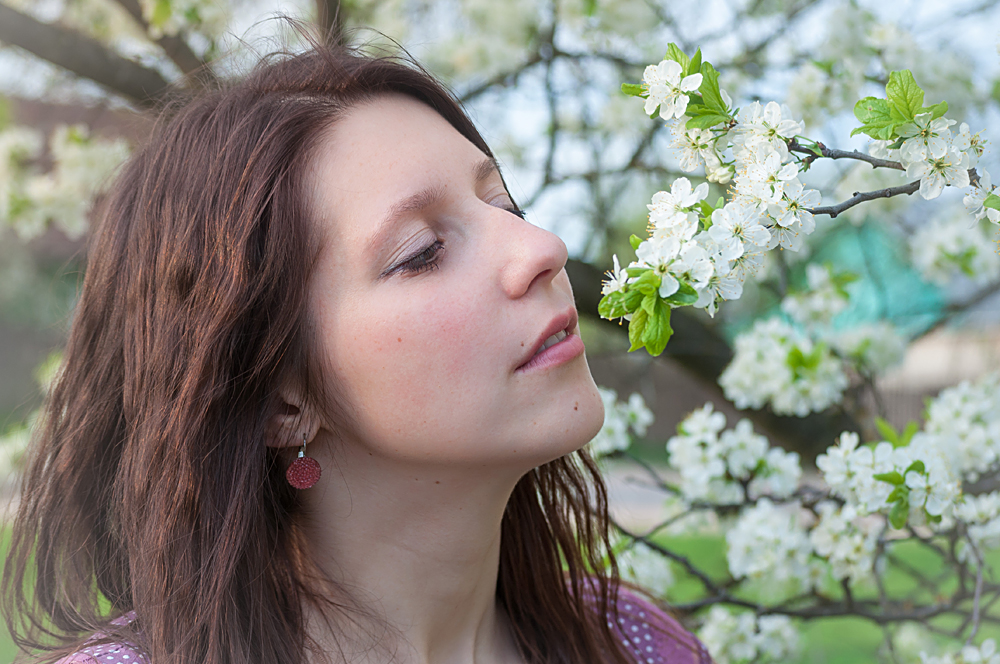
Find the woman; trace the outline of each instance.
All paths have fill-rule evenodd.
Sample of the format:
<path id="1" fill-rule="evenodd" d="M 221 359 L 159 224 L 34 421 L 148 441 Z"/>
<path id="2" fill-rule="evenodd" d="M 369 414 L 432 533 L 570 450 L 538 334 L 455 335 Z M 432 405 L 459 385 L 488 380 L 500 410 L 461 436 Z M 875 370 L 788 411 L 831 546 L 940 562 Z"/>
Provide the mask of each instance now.
<path id="1" fill-rule="evenodd" d="M 608 522 L 605 489 L 593 462 L 579 449 L 600 429 L 604 411 L 583 352 L 562 240 L 530 224 L 513 204 L 489 147 L 448 92 L 418 67 L 317 46 L 312 51 L 262 64 L 248 79 L 167 111 L 152 138 L 123 168 L 94 231 L 85 281 L 65 355 L 26 477 L 4 578 L 7 621 L 23 649 L 48 649 L 44 661 L 87 662 L 414 662 L 540 663 L 708 661 L 701 646 L 661 610 L 618 585 L 613 559 L 607 572 Z"/>

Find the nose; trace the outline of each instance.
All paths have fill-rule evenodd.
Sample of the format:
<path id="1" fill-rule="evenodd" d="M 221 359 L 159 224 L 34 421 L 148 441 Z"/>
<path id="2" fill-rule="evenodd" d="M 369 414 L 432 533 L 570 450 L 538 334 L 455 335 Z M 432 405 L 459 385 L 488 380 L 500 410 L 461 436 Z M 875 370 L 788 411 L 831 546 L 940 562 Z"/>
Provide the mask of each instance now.
<path id="1" fill-rule="evenodd" d="M 555 279 L 567 262 L 568 252 L 566 245 L 557 235 L 516 216 L 505 213 L 505 217 L 510 219 L 508 224 L 501 225 L 497 246 L 505 248 L 502 254 L 504 261 L 501 271 L 501 282 L 504 292 L 512 299 L 520 298 L 535 288 L 539 288 Z"/>

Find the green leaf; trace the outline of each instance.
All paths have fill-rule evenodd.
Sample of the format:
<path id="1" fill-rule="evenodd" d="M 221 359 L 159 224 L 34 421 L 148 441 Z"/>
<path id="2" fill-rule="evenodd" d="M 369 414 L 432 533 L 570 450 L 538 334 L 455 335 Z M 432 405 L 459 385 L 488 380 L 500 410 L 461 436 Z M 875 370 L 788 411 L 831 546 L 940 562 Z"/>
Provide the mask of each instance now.
<path id="1" fill-rule="evenodd" d="M 638 250 L 637 249 L 643 240 L 636 235 L 632 234 L 629 239 L 630 244 L 634 250 Z"/>
<path id="2" fill-rule="evenodd" d="M 903 528 L 906 524 L 909 512 L 909 505 L 907 499 L 903 499 L 898 502 L 896 502 L 890 512 L 889 517 L 890 524 L 897 529 Z"/>
<path id="3" fill-rule="evenodd" d="M 601 300 L 598 307 L 598 312 L 601 317 L 609 320 L 621 317 L 630 312 L 626 309 L 624 294 L 619 291 L 607 294 Z"/>
<path id="4" fill-rule="evenodd" d="M 699 48 L 691 59 L 685 71 L 685 76 L 692 75 L 700 72 L 702 63 L 702 54 L 700 48 Z"/>
<path id="5" fill-rule="evenodd" d="M 652 356 L 659 356 L 663 351 L 672 335 L 673 331 L 670 324 L 671 308 L 661 303 L 657 308 L 656 315 L 649 321 L 644 337 L 647 350 Z"/>
<path id="6" fill-rule="evenodd" d="M 908 466 L 904 472 L 904 476 L 911 471 L 915 471 L 922 474 L 926 472 L 926 470 L 924 462 L 920 460 L 915 460 Z"/>
<path id="7" fill-rule="evenodd" d="M 1000 197 L 995 193 L 990 193 L 985 199 L 983 204 L 985 208 L 1000 210 Z"/>
<path id="8" fill-rule="evenodd" d="M 900 447 L 905 447 L 910 443 L 913 437 L 919 430 L 919 423 L 915 421 L 910 421 L 906 426 L 900 437 Z"/>
<path id="9" fill-rule="evenodd" d="M 621 87 L 622 92 L 626 95 L 636 97 L 643 97 L 647 96 L 647 92 L 641 84 L 623 83 Z"/>
<path id="10" fill-rule="evenodd" d="M 638 277 L 647 272 L 651 271 L 651 268 L 647 267 L 626 267 L 625 270 L 626 274 L 631 278 Z"/>
<path id="11" fill-rule="evenodd" d="M 595 15 L 597 8 L 597 0 L 584 0 L 584 5 L 583 7 L 585 16 L 591 17 Z"/>
<path id="12" fill-rule="evenodd" d="M 897 485 L 890 493 L 886 500 L 886 504 L 891 504 L 901 499 L 905 499 L 908 500 L 909 492 L 909 488 L 904 485 Z"/>
<path id="13" fill-rule="evenodd" d="M 904 477 L 897 471 L 894 470 L 889 472 L 874 474 L 872 477 L 877 480 L 886 482 L 895 485 L 901 485 L 905 483 Z"/>
<path id="14" fill-rule="evenodd" d="M 667 52 L 664 59 L 667 60 L 673 60 L 679 63 L 682 68 L 682 72 L 687 72 L 691 59 L 673 42 L 669 43 Z"/>
<path id="15" fill-rule="evenodd" d="M 704 129 L 709 128 L 721 124 L 727 124 L 731 118 L 727 115 L 723 115 L 715 113 L 712 113 L 689 118 L 685 126 L 689 129 L 697 128 Z"/>
<path id="16" fill-rule="evenodd" d="M 651 317 L 655 317 L 656 308 L 660 301 L 658 294 L 654 292 L 655 293 L 646 294 L 641 301 L 641 308 Z"/>
<path id="17" fill-rule="evenodd" d="M 623 297 L 623 303 L 628 313 L 633 313 L 641 306 L 641 302 L 645 295 L 640 291 L 631 288 L 630 290 L 626 291 Z"/>
<path id="18" fill-rule="evenodd" d="M 698 293 L 694 288 L 685 282 L 680 281 L 678 290 L 666 299 L 667 302 L 681 306 L 687 306 L 693 304 L 698 298 Z"/>
<path id="19" fill-rule="evenodd" d="M 157 27 L 162 27 L 169 19 L 172 12 L 170 0 L 157 0 L 150 18 L 150 24 Z"/>
<path id="20" fill-rule="evenodd" d="M 895 128 L 901 123 L 893 118 L 891 107 L 886 100 L 873 97 L 867 97 L 856 102 L 854 113 L 857 119 L 862 123 L 862 127 L 852 130 L 851 136 L 863 133 L 880 140 L 888 140 L 892 138 Z"/>
<path id="21" fill-rule="evenodd" d="M 937 104 L 921 109 L 921 113 L 932 112 L 932 119 L 936 119 L 943 116 L 948 111 L 948 105 L 946 101 L 942 101 Z"/>
<path id="22" fill-rule="evenodd" d="M 916 115 L 923 111 L 924 92 L 917 84 L 910 70 L 902 70 L 895 72 L 891 72 L 886 88 L 887 97 L 890 105 L 896 109 L 905 121 L 913 121 Z"/>
<path id="23" fill-rule="evenodd" d="M 876 427 L 885 440 L 891 443 L 895 446 L 899 438 L 898 434 L 892 425 L 882 418 L 880 417 L 875 417 L 875 423 Z"/>
<path id="24" fill-rule="evenodd" d="M 729 117 L 729 111 L 722 97 L 719 85 L 719 73 L 710 63 L 704 62 L 701 67 L 701 73 L 703 77 L 699 91 L 706 107 L 716 110 L 719 114 Z"/>
<path id="25" fill-rule="evenodd" d="M 629 338 L 631 345 L 629 352 L 642 348 L 644 344 L 642 340 L 643 335 L 647 323 L 648 315 L 644 309 L 640 308 L 633 315 L 629 323 Z"/>
<path id="26" fill-rule="evenodd" d="M 630 285 L 630 290 L 635 289 L 647 295 L 658 291 L 661 281 L 661 276 L 652 270 L 647 270 L 634 281 Z"/>

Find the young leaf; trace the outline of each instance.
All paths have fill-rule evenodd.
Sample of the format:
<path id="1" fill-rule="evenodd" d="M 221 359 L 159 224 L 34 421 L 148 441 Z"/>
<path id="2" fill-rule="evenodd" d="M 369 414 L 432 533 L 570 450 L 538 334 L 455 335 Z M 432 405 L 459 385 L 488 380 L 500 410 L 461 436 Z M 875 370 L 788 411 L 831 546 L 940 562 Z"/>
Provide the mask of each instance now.
<path id="1" fill-rule="evenodd" d="M 685 306 L 693 304 L 698 298 L 698 293 L 694 288 L 685 282 L 680 281 L 678 290 L 666 299 L 667 302 L 680 306 Z"/>
<path id="2" fill-rule="evenodd" d="M 667 60 L 673 60 L 679 63 L 682 68 L 682 72 L 686 72 L 690 63 L 690 59 L 676 44 L 671 42 L 668 46 L 668 49 L 664 59 Z"/>
<path id="3" fill-rule="evenodd" d="M 626 291 L 623 297 L 622 302 L 628 313 L 633 313 L 640 307 L 642 299 L 646 296 L 640 291 L 635 289 L 631 289 Z"/>
<path id="4" fill-rule="evenodd" d="M 897 72 L 891 72 L 886 88 L 887 97 L 890 105 L 896 108 L 905 121 L 912 121 L 916 115 L 923 111 L 924 92 L 917 84 L 910 70 L 902 70 Z"/>
<path id="5" fill-rule="evenodd" d="M 629 352 L 637 350 L 643 347 L 642 337 L 646 327 L 648 315 L 644 309 L 638 308 L 633 315 L 629 323 L 629 338 L 631 345 Z"/>
<path id="6" fill-rule="evenodd" d="M 1000 210 L 1000 197 L 995 193 L 990 193 L 986 198 L 983 204 L 985 208 Z"/>
<path id="7" fill-rule="evenodd" d="M 923 461 L 919 460 L 915 460 L 908 466 L 904 472 L 904 476 L 911 471 L 915 471 L 919 473 L 925 473 L 926 471 L 925 465 Z"/>
<path id="8" fill-rule="evenodd" d="M 661 279 L 660 275 L 653 270 L 647 270 L 640 275 L 636 281 L 630 284 L 630 289 L 635 289 L 645 294 L 656 293 L 660 287 Z"/>
<path id="9" fill-rule="evenodd" d="M 875 474 L 872 477 L 877 480 L 886 482 L 895 485 L 901 485 L 905 483 L 904 477 L 896 470 L 888 472 Z"/>
<path id="10" fill-rule="evenodd" d="M 630 244 L 635 251 L 643 240 L 636 235 L 632 234 L 629 239 Z"/>
<path id="11" fill-rule="evenodd" d="M 898 446 L 897 443 L 899 439 L 899 436 L 893 426 L 881 417 L 875 417 L 875 423 L 876 427 L 885 440 L 893 444 L 894 448 Z"/>
<path id="12" fill-rule="evenodd" d="M 658 293 L 654 292 L 645 295 L 641 302 L 641 307 L 651 318 L 655 318 L 656 308 L 660 301 Z"/>
<path id="13" fill-rule="evenodd" d="M 598 308 L 598 312 L 601 317 L 609 320 L 623 315 L 614 313 L 618 307 L 624 310 L 621 292 L 613 292 L 604 296 L 599 303 Z"/>
<path id="14" fill-rule="evenodd" d="M 699 48 L 691 59 L 688 66 L 685 71 L 685 76 L 695 74 L 700 72 L 702 63 L 702 54 L 700 48 Z"/>
<path id="15" fill-rule="evenodd" d="M 886 500 L 887 505 L 893 503 L 902 498 L 908 500 L 909 488 L 904 485 L 897 485 L 890 493 Z"/>
<path id="16" fill-rule="evenodd" d="M 867 97 L 858 101 L 854 109 L 854 114 L 863 126 L 852 130 L 851 136 L 863 133 L 880 140 L 888 140 L 892 138 L 895 128 L 901 123 L 893 119 L 890 105 L 886 100 L 873 97 Z"/>
<path id="17" fill-rule="evenodd" d="M 915 421 L 910 421 L 906 426 L 900 437 L 900 447 L 905 447 L 910 443 L 913 437 L 919 431 L 919 424 Z"/>
<path id="18" fill-rule="evenodd" d="M 727 115 L 723 115 L 715 113 L 710 113 L 690 118 L 685 125 L 687 129 L 699 128 L 704 129 L 729 122 L 731 118 Z"/>
<path id="19" fill-rule="evenodd" d="M 716 110 L 719 114 L 729 117 L 729 111 L 722 97 L 719 85 L 719 73 L 710 63 L 704 62 L 701 67 L 702 81 L 699 91 L 706 107 Z"/>
<path id="20" fill-rule="evenodd" d="M 946 101 L 943 101 L 929 107 L 924 107 L 921 111 L 921 113 L 931 112 L 932 116 L 932 120 L 943 116 L 948 111 L 948 105 Z"/>
<path id="21" fill-rule="evenodd" d="M 889 514 L 889 521 L 893 528 L 902 529 L 906 524 L 909 512 L 909 505 L 907 499 L 902 499 L 895 503 Z"/>
<path id="22" fill-rule="evenodd" d="M 623 83 L 621 87 L 622 92 L 626 95 L 636 97 L 642 97 L 647 96 L 647 92 L 641 84 L 637 84 Z"/>
<path id="23" fill-rule="evenodd" d="M 653 356 L 659 356 L 665 348 L 673 332 L 670 322 L 671 308 L 661 303 L 657 308 L 657 312 L 655 318 L 655 327 L 652 319 L 647 326 L 646 335 L 646 347 L 648 352 Z M 655 337 L 651 331 L 655 329 Z"/>

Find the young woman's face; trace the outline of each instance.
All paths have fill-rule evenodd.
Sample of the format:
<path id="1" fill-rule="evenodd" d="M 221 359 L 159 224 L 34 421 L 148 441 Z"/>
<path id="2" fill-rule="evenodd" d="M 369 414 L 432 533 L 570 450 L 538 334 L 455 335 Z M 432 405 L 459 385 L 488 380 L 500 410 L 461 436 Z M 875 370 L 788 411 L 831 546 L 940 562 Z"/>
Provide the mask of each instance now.
<path id="1" fill-rule="evenodd" d="M 573 296 L 565 265 L 568 250 L 557 236 L 518 217 L 494 164 L 435 111 L 408 96 L 388 95 L 353 108 L 325 134 L 310 173 L 309 188 L 323 246 L 310 282 L 309 309 L 327 365 L 359 427 L 350 433 L 373 454 L 417 462 L 479 465 L 488 463 L 530 468 L 572 451 L 592 439 L 603 423 L 603 406 L 580 342 Z M 527 367 L 521 366 L 555 329 L 570 331 L 570 336 Z"/>

